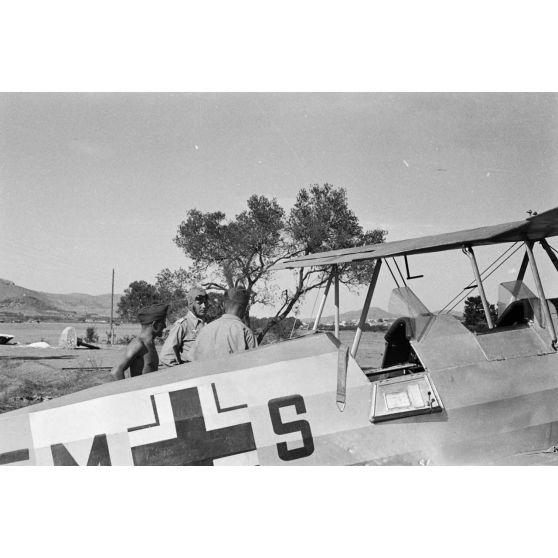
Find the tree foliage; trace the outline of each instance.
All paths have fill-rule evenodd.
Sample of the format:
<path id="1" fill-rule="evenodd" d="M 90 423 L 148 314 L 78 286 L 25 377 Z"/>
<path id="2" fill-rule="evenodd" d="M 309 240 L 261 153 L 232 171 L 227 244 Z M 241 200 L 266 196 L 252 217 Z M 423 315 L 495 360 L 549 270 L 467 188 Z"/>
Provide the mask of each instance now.
<path id="1" fill-rule="evenodd" d="M 305 254 L 352 247 L 356 246 L 380 243 L 384 241 L 387 231 L 380 229 L 364 231 L 355 213 L 350 209 L 345 189 L 336 188 L 326 183 L 324 186 L 314 185 L 307 190 L 303 189 L 299 192 L 295 205 L 291 211 L 287 226 L 294 245 L 300 254 Z M 340 281 L 349 286 L 359 286 L 369 278 L 374 264 L 367 262 L 360 264 L 347 264 L 339 266 Z M 306 272 L 311 274 L 315 272 Z"/>
<path id="2" fill-rule="evenodd" d="M 477 331 L 487 329 L 488 326 L 482 303 L 481 296 L 471 296 L 465 300 L 463 316 L 465 326 L 472 330 Z M 497 311 L 494 304 L 489 304 L 489 309 L 492 320 L 494 324 L 497 317 Z"/>
<path id="3" fill-rule="evenodd" d="M 180 317 L 186 314 L 188 307 L 186 296 L 189 289 L 198 284 L 190 272 L 182 268 L 174 271 L 166 268 L 157 274 L 155 285 L 142 281 L 136 281 L 131 283 L 120 300 L 117 311 L 124 321 L 137 322 L 137 312 L 143 307 L 156 303 L 169 303 L 169 309 L 167 315 L 171 323 Z M 223 294 L 214 292 L 209 294 L 209 303 L 206 316 L 206 321 L 210 322 L 223 314 Z"/>
<path id="4" fill-rule="evenodd" d="M 167 268 L 159 272 L 156 276 L 155 288 L 161 300 L 169 304 L 169 308 L 168 315 L 171 321 L 186 313 L 187 307 L 186 294 L 193 284 L 191 274 L 183 268 L 173 271 Z"/>
<path id="5" fill-rule="evenodd" d="M 132 282 L 126 290 L 117 305 L 117 312 L 123 321 L 132 322 L 137 322 L 137 314 L 142 307 L 157 303 L 162 302 L 160 295 L 155 286 L 143 280 Z"/>
<path id="6" fill-rule="evenodd" d="M 279 307 L 275 315 L 265 326 L 259 336 L 261 340 L 268 330 L 287 316 L 310 290 L 321 287 L 328 279 L 322 268 L 296 271 L 294 287 L 279 294 L 276 286 L 271 283 L 273 278 L 272 267 L 282 259 L 324 250 L 339 249 L 384 241 L 386 231 L 379 229 L 364 231 L 355 213 L 350 209 L 345 189 L 326 184 L 322 186 L 316 184 L 300 190 L 294 206 L 288 215 L 276 200 L 254 194 L 247 200 L 247 208 L 229 221 L 222 211 L 204 213 L 196 209 L 188 211 L 186 218 L 179 226 L 175 242 L 193 262 L 188 271 L 195 278 L 206 277 L 206 286 L 224 292 L 227 288 L 241 284 L 251 292 L 251 303 L 273 304 L 280 297 Z M 368 263 L 360 265 L 343 265 L 339 267 L 340 281 L 350 287 L 357 287 L 369 280 L 373 264 Z"/>
<path id="7" fill-rule="evenodd" d="M 260 281 L 267 279 L 269 267 L 279 260 L 284 252 L 282 245 L 282 235 L 284 228 L 284 212 L 275 199 L 270 200 L 264 196 L 252 195 L 247 202 L 248 209 L 242 212 L 231 221 L 227 222 L 225 213 L 219 212 L 203 213 L 196 209 L 189 210 L 185 221 L 180 224 L 175 242 L 193 262 L 191 270 L 192 275 L 200 277 L 210 272 L 211 279 L 206 286 L 224 291 L 241 283 L 252 293 L 251 302 L 268 302 L 268 295 L 264 292 L 256 292 L 252 287 Z"/>

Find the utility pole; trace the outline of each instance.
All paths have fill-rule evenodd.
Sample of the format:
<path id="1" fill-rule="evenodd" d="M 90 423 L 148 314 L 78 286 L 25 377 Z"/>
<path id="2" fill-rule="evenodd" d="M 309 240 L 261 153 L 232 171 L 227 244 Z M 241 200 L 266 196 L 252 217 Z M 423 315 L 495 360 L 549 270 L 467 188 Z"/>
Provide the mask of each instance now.
<path id="1" fill-rule="evenodd" d="M 113 313 L 114 291 L 114 267 L 112 270 L 112 280 L 111 301 L 111 305 L 110 326 L 110 339 L 109 344 L 113 344 L 114 339 L 113 324 Z"/>

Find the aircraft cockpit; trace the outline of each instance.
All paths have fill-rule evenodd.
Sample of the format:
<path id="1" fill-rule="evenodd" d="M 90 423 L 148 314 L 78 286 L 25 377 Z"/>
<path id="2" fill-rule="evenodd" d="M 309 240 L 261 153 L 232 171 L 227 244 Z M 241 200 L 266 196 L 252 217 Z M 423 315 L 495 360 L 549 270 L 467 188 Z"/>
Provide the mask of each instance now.
<path id="1" fill-rule="evenodd" d="M 399 317 L 390 326 L 384 337 L 386 345 L 380 370 L 369 371 L 371 376 L 377 378 L 380 374 L 384 377 L 390 377 L 407 373 L 424 371 L 424 367 L 411 344 L 412 339 L 419 340 L 434 316 L 426 307 L 413 291 L 408 287 L 399 287 L 392 290 L 388 306 L 388 312 Z"/>
<path id="2" fill-rule="evenodd" d="M 521 326 L 526 326 L 531 322 L 536 321 L 539 326 L 543 327 L 543 316 L 540 301 L 537 297 L 522 280 L 518 280 L 508 282 L 500 283 L 498 290 L 498 301 L 497 305 L 498 317 L 494 328 Z"/>
<path id="3" fill-rule="evenodd" d="M 373 384 L 372 399 L 370 413 L 370 421 L 374 423 L 428 413 L 437 413 L 443 410 L 442 403 L 430 376 L 416 349 L 436 317 L 408 286 L 392 289 L 388 305 L 388 311 L 397 317 L 384 335 L 385 346 L 382 364 L 379 369 L 364 371 L 368 378 Z"/>

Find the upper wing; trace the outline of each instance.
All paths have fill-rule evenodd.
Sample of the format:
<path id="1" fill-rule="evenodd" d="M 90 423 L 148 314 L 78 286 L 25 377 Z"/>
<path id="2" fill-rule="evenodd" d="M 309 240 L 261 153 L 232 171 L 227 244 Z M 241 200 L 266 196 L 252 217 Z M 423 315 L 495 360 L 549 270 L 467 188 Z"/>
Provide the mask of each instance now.
<path id="1" fill-rule="evenodd" d="M 531 217 L 526 220 L 508 223 L 410 239 L 317 253 L 287 260 L 276 265 L 274 269 L 281 269 L 329 265 L 364 260 L 458 249 L 464 246 L 476 246 L 528 240 L 536 241 L 544 238 L 558 235 L 558 207 Z"/>

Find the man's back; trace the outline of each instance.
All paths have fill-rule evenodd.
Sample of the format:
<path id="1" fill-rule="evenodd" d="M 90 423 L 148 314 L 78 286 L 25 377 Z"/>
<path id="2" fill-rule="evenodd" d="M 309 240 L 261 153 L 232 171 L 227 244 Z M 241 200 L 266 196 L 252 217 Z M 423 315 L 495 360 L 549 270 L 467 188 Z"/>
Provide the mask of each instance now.
<path id="1" fill-rule="evenodd" d="M 153 342 L 147 341 L 140 337 L 131 341 L 130 345 L 132 345 L 131 349 L 135 352 L 135 356 L 130 362 L 130 376 L 133 377 L 148 373 L 158 371 L 159 358 Z"/>
<path id="2" fill-rule="evenodd" d="M 141 331 L 138 337 L 134 338 L 127 346 L 123 355 L 119 362 L 112 368 L 111 373 L 113 379 L 120 380 L 126 378 L 126 372 L 129 368 L 131 377 L 136 376 L 157 371 L 159 362 L 158 354 L 154 344 L 155 338 L 161 336 L 166 324 L 166 315 L 168 308 L 168 304 L 155 304 L 148 307 L 144 307 L 139 311 L 137 316 L 141 326 Z"/>
<path id="3" fill-rule="evenodd" d="M 257 347 L 256 339 L 253 333 L 242 321 L 239 317 L 231 314 L 224 314 L 223 316 L 207 325 L 200 331 L 193 349 L 190 354 L 192 360 L 196 361 L 212 359 L 213 358 L 247 350 Z"/>

